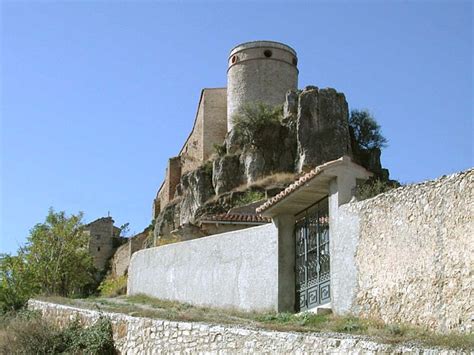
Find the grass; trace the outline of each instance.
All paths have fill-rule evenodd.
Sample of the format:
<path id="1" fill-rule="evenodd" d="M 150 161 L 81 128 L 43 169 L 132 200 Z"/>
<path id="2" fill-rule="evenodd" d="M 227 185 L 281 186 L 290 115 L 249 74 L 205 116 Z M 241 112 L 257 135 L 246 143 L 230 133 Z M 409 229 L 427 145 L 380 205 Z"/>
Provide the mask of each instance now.
<path id="1" fill-rule="evenodd" d="M 237 191 L 241 192 L 253 188 L 258 188 L 265 189 L 277 187 L 285 187 L 294 182 L 298 174 L 286 172 L 281 172 L 265 176 L 255 181 L 248 185 L 246 184 L 241 185 L 235 188 L 233 191 Z"/>
<path id="2" fill-rule="evenodd" d="M 178 321 L 206 322 L 207 323 L 248 326 L 279 331 L 310 332 L 333 332 L 372 337 L 374 341 L 392 344 L 408 343 L 422 346 L 474 350 L 474 334 L 449 333 L 445 334 L 436 333 L 420 327 L 395 324 L 386 324 L 378 320 L 358 318 L 351 316 L 319 315 L 308 313 L 299 314 L 267 312 L 266 313 L 246 312 L 228 309 L 224 310 L 206 307 L 197 307 L 189 304 L 152 298 L 144 295 L 122 296 L 115 298 L 92 298 L 76 300 L 58 297 L 40 298 L 46 301 L 72 305 L 88 308 L 121 313 L 137 316 Z"/>

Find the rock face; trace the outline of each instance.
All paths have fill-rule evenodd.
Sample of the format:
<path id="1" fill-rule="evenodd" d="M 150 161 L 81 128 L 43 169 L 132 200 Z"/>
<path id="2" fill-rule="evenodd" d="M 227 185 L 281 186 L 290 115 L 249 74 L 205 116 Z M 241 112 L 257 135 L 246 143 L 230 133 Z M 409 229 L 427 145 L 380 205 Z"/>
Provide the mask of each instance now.
<path id="1" fill-rule="evenodd" d="M 296 164 L 298 172 L 313 168 L 325 162 L 336 159 L 344 155 L 352 156 L 348 119 L 348 106 L 344 94 L 340 93 L 333 89 L 322 89 L 320 90 L 316 87 L 307 87 L 299 96 L 297 116 L 297 162 Z"/>
<path id="2" fill-rule="evenodd" d="M 225 192 L 227 192 L 240 185 L 244 183 L 240 160 L 238 155 L 226 155 L 226 156 L 217 158 L 213 163 L 212 182 L 217 196 Z"/>
<path id="3" fill-rule="evenodd" d="M 209 165 L 204 165 L 197 169 L 181 177 L 181 182 L 182 196 L 179 219 L 181 225 L 194 222 L 194 215 L 198 208 L 204 204 L 210 198 L 216 194 L 212 183 L 212 167 Z"/>
<path id="4" fill-rule="evenodd" d="M 180 224 L 179 218 L 180 214 L 181 207 L 179 199 L 170 203 L 164 207 L 157 217 L 155 221 L 154 234 L 154 239 L 157 240 L 163 236 L 167 236 L 171 235 L 171 231 L 175 230 Z"/>

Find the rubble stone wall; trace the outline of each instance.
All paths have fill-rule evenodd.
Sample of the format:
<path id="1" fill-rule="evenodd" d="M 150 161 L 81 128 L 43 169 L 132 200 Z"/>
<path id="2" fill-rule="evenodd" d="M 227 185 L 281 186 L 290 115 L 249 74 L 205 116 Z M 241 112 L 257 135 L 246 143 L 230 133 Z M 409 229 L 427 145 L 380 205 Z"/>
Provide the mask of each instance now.
<path id="1" fill-rule="evenodd" d="M 48 319 L 61 326 L 78 317 L 85 326 L 93 324 L 101 315 L 109 318 L 112 324 L 114 342 L 117 350 L 122 354 L 195 353 L 255 354 L 272 353 L 288 354 L 295 353 L 302 353 L 359 354 L 363 353 L 378 354 L 416 354 L 445 355 L 459 353 L 455 351 L 419 348 L 411 346 L 380 344 L 363 337 L 352 336 L 334 333 L 301 333 L 270 331 L 253 328 L 247 328 L 191 322 L 178 322 L 130 316 L 118 313 L 101 312 L 94 310 L 84 309 L 34 300 L 30 300 L 28 307 L 41 312 L 44 318 Z"/>
<path id="2" fill-rule="evenodd" d="M 464 172 L 417 184 L 402 187 L 361 202 L 347 204 L 341 207 L 335 236 L 337 244 L 337 230 L 344 231 L 345 244 L 354 246 L 352 257 L 346 261 L 355 264 L 357 281 L 352 291 L 347 293 L 353 295 L 349 311 L 362 316 L 379 318 L 386 322 L 409 323 L 426 326 L 439 331 L 455 330 L 465 332 L 473 331 L 474 313 L 474 168 Z M 350 239 L 357 239 L 357 243 L 349 243 Z"/>

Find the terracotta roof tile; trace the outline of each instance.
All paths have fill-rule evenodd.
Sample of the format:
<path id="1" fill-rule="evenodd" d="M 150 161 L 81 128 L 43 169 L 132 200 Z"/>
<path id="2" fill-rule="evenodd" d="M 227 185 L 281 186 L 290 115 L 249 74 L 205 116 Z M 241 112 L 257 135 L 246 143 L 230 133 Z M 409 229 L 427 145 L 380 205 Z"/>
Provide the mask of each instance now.
<path id="1" fill-rule="evenodd" d="M 290 185 L 284 190 L 270 199 L 255 210 L 257 213 L 261 213 L 279 202 L 292 193 L 297 190 L 318 175 L 324 170 L 331 166 L 339 164 L 343 161 L 344 157 L 331 161 L 324 164 L 320 165 L 316 167 L 312 170 L 301 177 L 296 181 Z"/>
<path id="2" fill-rule="evenodd" d="M 207 215 L 201 218 L 201 222 L 224 222 L 255 223 L 267 223 L 271 222 L 271 219 L 260 215 L 254 214 L 235 214 L 221 213 L 223 214 L 211 215 Z"/>

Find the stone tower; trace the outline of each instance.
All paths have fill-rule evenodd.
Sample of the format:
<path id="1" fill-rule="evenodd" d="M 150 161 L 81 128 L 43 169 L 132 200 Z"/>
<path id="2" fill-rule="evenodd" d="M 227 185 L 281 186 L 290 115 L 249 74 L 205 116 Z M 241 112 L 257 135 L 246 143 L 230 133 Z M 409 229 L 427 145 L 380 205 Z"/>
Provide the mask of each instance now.
<path id="1" fill-rule="evenodd" d="M 254 41 L 237 45 L 230 52 L 228 61 L 227 84 L 227 130 L 230 131 L 233 126 L 232 118 L 240 109 L 245 103 L 262 102 L 269 105 L 278 105 L 284 103 L 287 91 L 291 89 L 296 89 L 298 80 L 297 57 L 295 50 L 284 44 L 271 41 Z"/>

